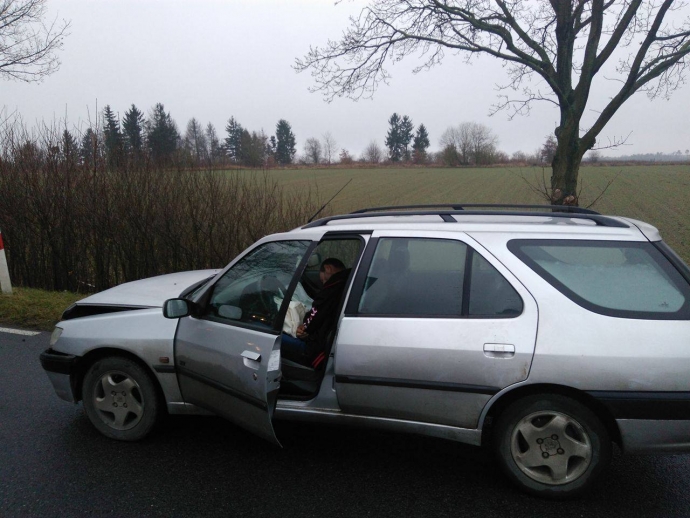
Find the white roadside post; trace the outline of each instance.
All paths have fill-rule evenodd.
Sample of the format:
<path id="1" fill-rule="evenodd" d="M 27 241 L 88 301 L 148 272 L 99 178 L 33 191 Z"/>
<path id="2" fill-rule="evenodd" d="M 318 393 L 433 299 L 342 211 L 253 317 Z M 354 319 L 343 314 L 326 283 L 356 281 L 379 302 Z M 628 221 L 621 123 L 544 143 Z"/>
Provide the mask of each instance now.
<path id="1" fill-rule="evenodd" d="M 0 232 L 0 289 L 2 293 L 10 294 L 12 293 L 12 289 L 6 257 L 1 230 Z"/>

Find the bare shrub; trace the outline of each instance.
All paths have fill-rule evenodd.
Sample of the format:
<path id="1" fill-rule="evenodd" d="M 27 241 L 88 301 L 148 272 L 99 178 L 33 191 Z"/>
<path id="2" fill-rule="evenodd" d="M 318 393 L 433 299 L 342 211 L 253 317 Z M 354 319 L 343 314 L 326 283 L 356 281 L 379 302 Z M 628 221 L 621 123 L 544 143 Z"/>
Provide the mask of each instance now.
<path id="1" fill-rule="evenodd" d="M 148 159 L 124 162 L 116 168 L 108 168 L 99 143 L 100 134 L 95 130 L 85 141 L 93 144 L 88 161 L 82 158 L 63 143 L 85 140 L 66 138 L 63 131 L 45 126 L 32 135 L 18 123 L 0 130 L 0 226 L 6 246 L 11 275 L 15 283 L 22 286 L 59 290 L 84 291 L 102 290 L 119 283 L 174 271 L 221 267 L 255 240 L 267 234 L 289 229 L 304 223 L 321 205 L 312 191 L 288 192 L 265 173 L 252 171 L 214 171 L 191 164 L 180 156 L 165 168 Z"/>
<path id="2" fill-rule="evenodd" d="M 365 161 L 372 164 L 376 164 L 380 163 L 383 158 L 384 154 L 383 149 L 379 146 L 378 141 L 372 140 L 367 146 L 363 154 Z"/>

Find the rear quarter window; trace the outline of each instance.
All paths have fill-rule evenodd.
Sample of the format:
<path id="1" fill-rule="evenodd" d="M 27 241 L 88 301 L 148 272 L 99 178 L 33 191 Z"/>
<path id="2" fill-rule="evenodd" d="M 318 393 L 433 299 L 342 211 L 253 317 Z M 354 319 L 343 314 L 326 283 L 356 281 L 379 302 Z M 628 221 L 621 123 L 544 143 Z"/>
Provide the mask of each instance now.
<path id="1" fill-rule="evenodd" d="M 690 285 L 659 249 L 649 242 L 622 242 L 581 240 L 511 240 L 507 247 L 538 274 L 571 300 L 591 311 L 610 316 L 641 319 L 664 319 L 685 320 L 690 319 Z"/>

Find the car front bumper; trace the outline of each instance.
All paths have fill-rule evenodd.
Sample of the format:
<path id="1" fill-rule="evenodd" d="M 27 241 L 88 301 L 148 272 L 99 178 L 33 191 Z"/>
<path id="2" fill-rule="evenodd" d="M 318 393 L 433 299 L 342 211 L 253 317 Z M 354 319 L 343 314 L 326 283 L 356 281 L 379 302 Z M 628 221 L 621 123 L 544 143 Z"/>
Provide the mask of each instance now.
<path id="1" fill-rule="evenodd" d="M 62 399 L 69 402 L 76 402 L 72 382 L 72 375 L 76 368 L 77 356 L 57 352 L 49 348 L 40 355 L 41 364 L 48 376 L 58 396 Z"/>

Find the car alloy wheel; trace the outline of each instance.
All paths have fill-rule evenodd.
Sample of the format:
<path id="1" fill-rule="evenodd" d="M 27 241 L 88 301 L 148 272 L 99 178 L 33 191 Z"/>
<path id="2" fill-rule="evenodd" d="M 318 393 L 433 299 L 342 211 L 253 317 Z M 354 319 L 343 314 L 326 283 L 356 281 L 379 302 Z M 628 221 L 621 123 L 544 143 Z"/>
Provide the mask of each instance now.
<path id="1" fill-rule="evenodd" d="M 528 396 L 514 402 L 499 415 L 493 433 L 493 446 L 504 471 L 512 481 L 525 491 L 539 496 L 562 499 L 576 496 L 589 489 L 610 461 L 612 446 L 607 429 L 596 415 L 586 406 L 575 399 L 557 394 L 541 394 Z"/>
<path id="2" fill-rule="evenodd" d="M 138 382 L 125 373 L 120 371 L 110 371 L 102 375 L 92 394 L 94 406 L 97 410 L 98 415 L 105 424 L 116 430 L 127 430 L 136 426 L 143 416 L 145 403 Z"/>
<path id="3" fill-rule="evenodd" d="M 88 370 L 84 378 L 82 389 L 84 409 L 91 422 L 101 433 L 110 438 L 127 441 L 134 441 L 145 437 L 153 428 L 158 420 L 159 408 L 158 394 L 154 379 L 142 366 L 130 359 L 117 356 L 110 356 L 96 361 Z"/>
<path id="4" fill-rule="evenodd" d="M 588 435 L 580 423 L 564 413 L 552 411 L 542 411 L 530 414 L 519 421 L 513 430 L 511 441 L 511 451 L 513 459 L 521 471 L 531 478 L 541 483 L 553 485 L 565 484 L 579 478 L 588 468 L 592 459 L 592 445 Z"/>

